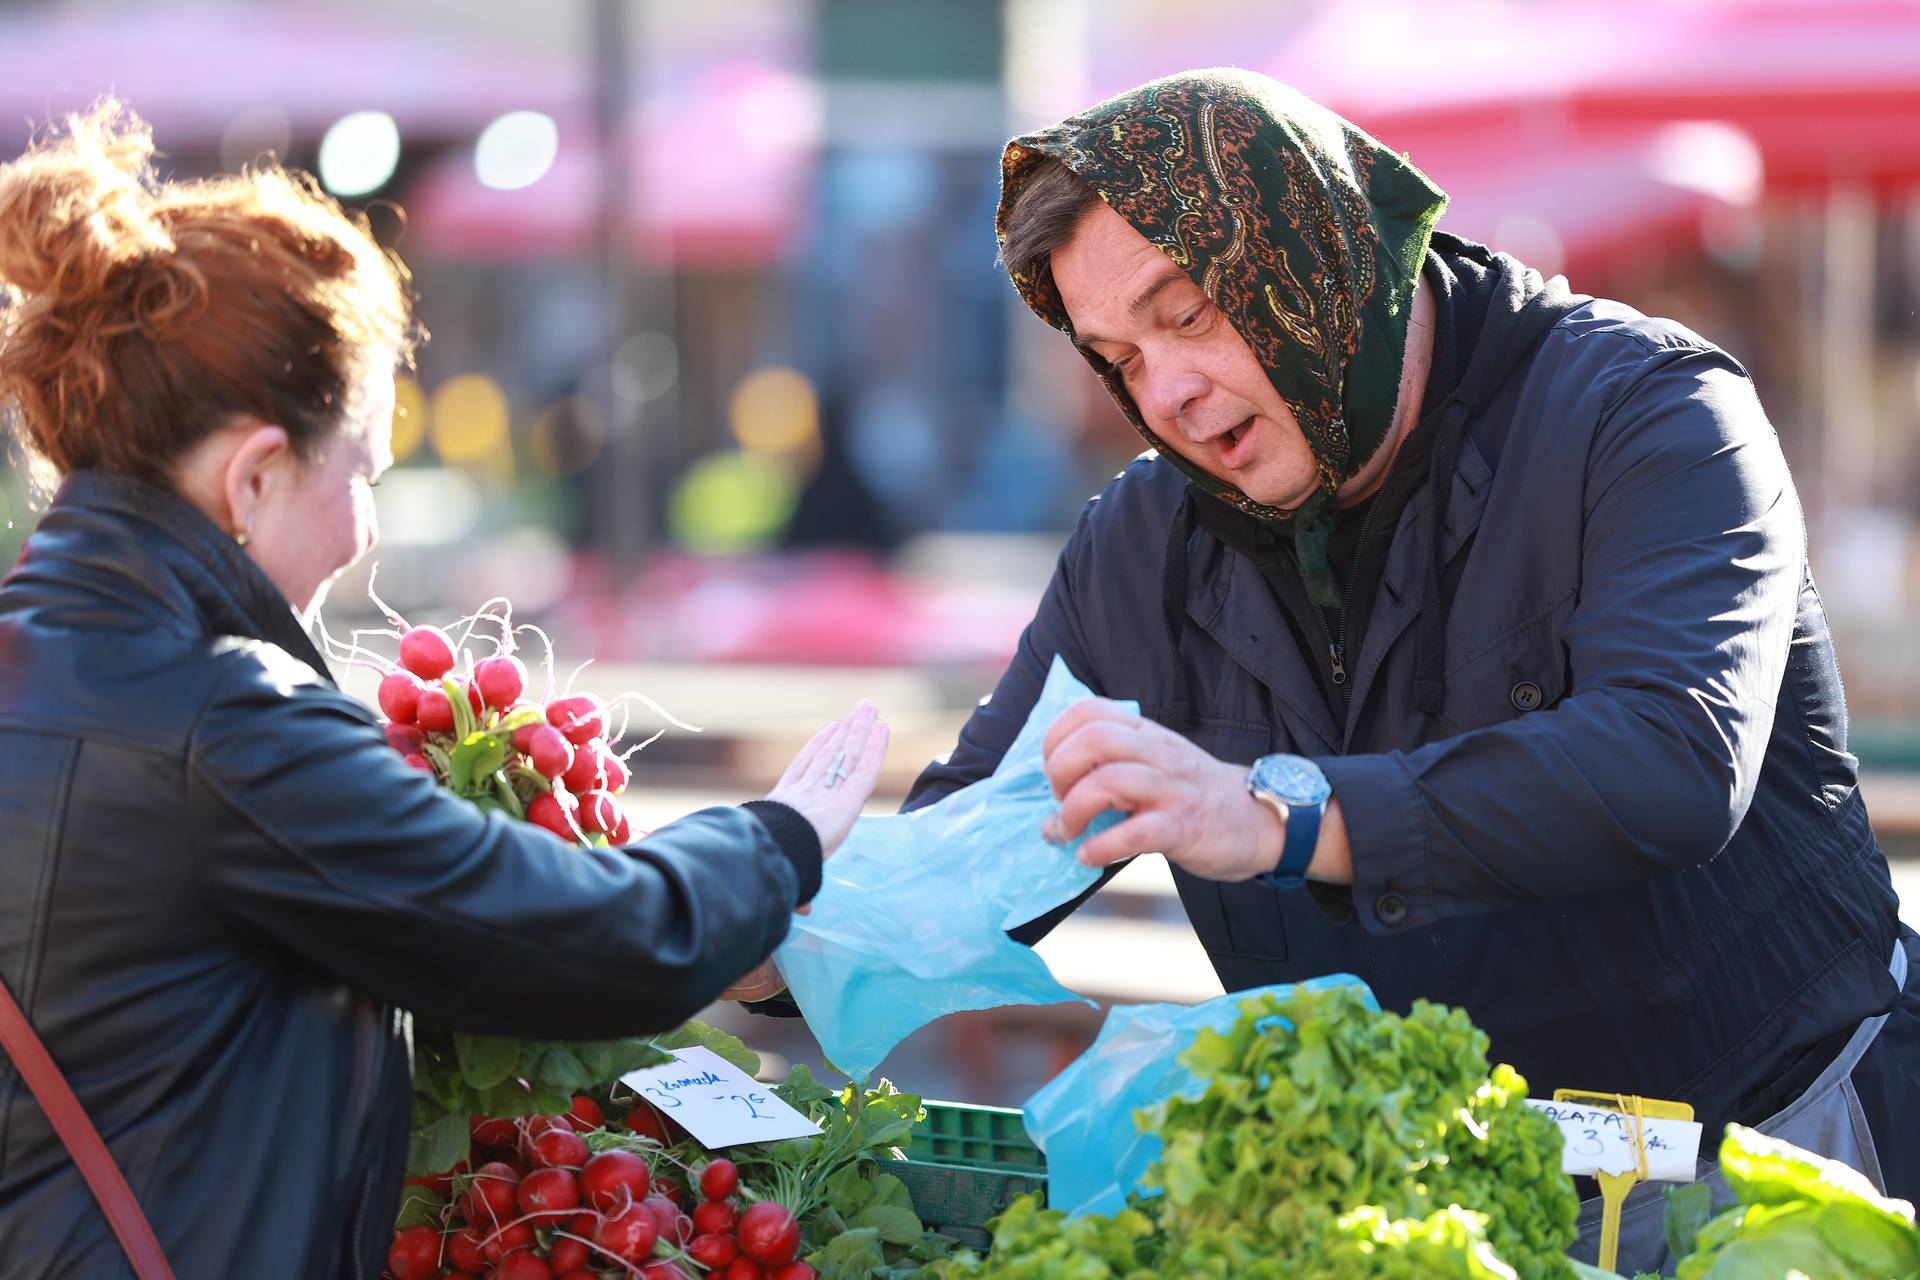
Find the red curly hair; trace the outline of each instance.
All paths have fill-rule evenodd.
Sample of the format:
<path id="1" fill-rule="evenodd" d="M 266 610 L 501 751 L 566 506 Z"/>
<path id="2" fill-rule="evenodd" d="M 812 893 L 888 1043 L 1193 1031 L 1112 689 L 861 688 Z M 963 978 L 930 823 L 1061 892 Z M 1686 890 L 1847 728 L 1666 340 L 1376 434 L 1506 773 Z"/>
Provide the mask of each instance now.
<path id="1" fill-rule="evenodd" d="M 346 399 L 379 362 L 404 361 L 424 336 L 413 323 L 409 273 L 375 243 L 363 219 L 349 214 L 308 176 L 269 165 L 240 174 L 177 182 L 157 180 L 150 127 L 109 98 L 0 169 L 0 410 L 38 470 L 103 469 L 165 483 L 173 462 L 205 436 L 240 414 L 281 425 L 306 458 L 342 422 Z"/>

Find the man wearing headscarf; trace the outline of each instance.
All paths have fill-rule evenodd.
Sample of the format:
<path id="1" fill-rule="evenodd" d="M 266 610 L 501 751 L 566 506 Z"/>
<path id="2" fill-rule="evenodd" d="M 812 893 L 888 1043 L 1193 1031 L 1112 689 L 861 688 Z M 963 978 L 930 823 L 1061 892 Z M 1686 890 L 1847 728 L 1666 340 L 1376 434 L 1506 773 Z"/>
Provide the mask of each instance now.
<path id="1" fill-rule="evenodd" d="M 1743 1121 L 1856 1165 L 1898 1196 L 1919 1194 L 1920 991 L 1886 867 L 1858 793 L 1834 651 L 1806 563 L 1802 517 L 1780 449 L 1743 368 L 1700 336 L 1617 303 L 1575 295 L 1510 258 L 1435 230 L 1446 198 L 1402 157 L 1287 87 L 1246 72 L 1212 70 L 1154 82 L 1007 145 L 998 225 L 1005 267 L 1032 310 L 1069 336 L 1150 448 L 1084 510 L 1010 669 L 908 801 L 918 807 L 990 773 L 1024 720 L 1056 654 L 1100 695 L 1140 702 L 1141 716 L 1095 700 L 1062 717 L 1046 743 L 1063 839 L 1108 807 L 1131 815 L 1083 847 L 1096 866 L 1164 852 L 1188 914 L 1228 991 L 1344 970 L 1362 976 L 1390 1009 L 1422 997 L 1465 1007 L 1541 1097 L 1564 1085 L 1689 1102 L 1706 1126 L 1709 1160 L 1724 1122 Z M 1658 1265 L 1658 1212 L 1639 1256 L 1621 1262 Z M 1016 933 L 1033 941 L 1072 907 Z"/>

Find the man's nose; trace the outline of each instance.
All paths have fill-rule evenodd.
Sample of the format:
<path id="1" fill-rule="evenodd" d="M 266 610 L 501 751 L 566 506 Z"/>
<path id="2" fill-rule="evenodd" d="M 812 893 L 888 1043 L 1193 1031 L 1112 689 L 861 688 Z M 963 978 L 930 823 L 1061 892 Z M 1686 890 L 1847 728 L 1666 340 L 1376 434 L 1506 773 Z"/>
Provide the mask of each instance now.
<path id="1" fill-rule="evenodd" d="M 1136 402 L 1143 415 L 1150 421 L 1179 423 L 1189 408 L 1210 390 L 1210 382 L 1200 371 L 1189 365 L 1163 365 L 1156 369 L 1150 365 L 1141 386 L 1136 390 Z"/>

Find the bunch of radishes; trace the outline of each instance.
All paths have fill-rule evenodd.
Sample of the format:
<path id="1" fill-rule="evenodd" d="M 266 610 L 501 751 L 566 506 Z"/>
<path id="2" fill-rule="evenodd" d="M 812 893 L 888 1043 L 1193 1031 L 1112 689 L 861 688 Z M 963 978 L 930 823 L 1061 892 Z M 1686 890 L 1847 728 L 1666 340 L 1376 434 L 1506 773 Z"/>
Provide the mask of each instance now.
<path id="1" fill-rule="evenodd" d="M 684 1207 L 690 1195 L 633 1150 L 615 1148 L 593 1154 L 583 1135 L 604 1127 L 606 1119 L 593 1099 L 578 1096 L 569 1116 L 474 1120 L 474 1153 L 502 1157 L 481 1163 L 473 1172 L 442 1175 L 429 1189 L 455 1197 L 439 1223 L 416 1224 L 397 1230 L 389 1250 L 387 1276 L 397 1280 L 484 1275 L 489 1280 L 600 1280 L 609 1275 L 651 1280 L 688 1280 L 701 1275 L 727 1280 L 816 1280 L 813 1268 L 795 1260 L 800 1244 L 799 1225 L 787 1207 L 765 1200 L 738 1208 L 739 1172 L 729 1159 L 713 1159 L 693 1179 L 702 1201 L 689 1214 Z M 659 1123 L 642 1104 L 636 1132 L 648 1133 Z"/>
<path id="2" fill-rule="evenodd" d="M 515 631 L 507 614 L 482 611 L 467 621 L 466 636 L 473 636 L 476 621 L 496 620 L 501 635 L 494 653 L 470 664 L 463 647 L 437 626 L 410 626 L 394 614 L 395 631 L 373 633 L 397 638 L 397 664 L 368 654 L 356 641 L 350 653 L 361 661 L 374 661 L 383 672 L 376 695 L 388 741 L 412 765 L 484 807 L 497 808 L 580 845 L 625 844 L 633 835 L 619 800 L 630 778 L 624 755 L 615 752 L 608 708 L 590 693 L 528 699 L 528 667 L 513 653 Z M 551 686 L 551 647 L 546 665 Z"/>

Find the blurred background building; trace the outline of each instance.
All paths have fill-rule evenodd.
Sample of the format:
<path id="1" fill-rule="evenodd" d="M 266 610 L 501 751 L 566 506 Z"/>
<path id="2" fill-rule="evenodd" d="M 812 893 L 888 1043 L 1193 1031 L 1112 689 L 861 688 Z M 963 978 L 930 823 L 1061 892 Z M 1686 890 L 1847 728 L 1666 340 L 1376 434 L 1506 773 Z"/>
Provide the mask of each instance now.
<path id="1" fill-rule="evenodd" d="M 887 791 L 895 798 L 1001 669 L 1079 506 L 1136 451 L 1137 441 L 1070 349 L 1022 308 L 995 266 L 992 224 L 1002 140 L 1148 78 L 1196 66 L 1240 65 L 1290 81 L 1404 151 L 1454 197 L 1441 226 L 1567 276 L 1573 287 L 1681 320 L 1734 353 L 1752 370 L 1798 476 L 1876 816 L 1891 852 L 1920 848 L 1920 277 L 1920 2 L 1901 0 L 706 0 L 170 2 L 79 0 L 0 6 L 0 156 L 17 153 L 35 124 L 113 91 L 148 118 L 174 175 L 232 170 L 268 153 L 312 171 L 412 265 L 431 342 L 402 388 L 395 473 L 381 489 L 380 595 L 417 620 L 447 621 L 503 594 L 604 692 L 638 687 L 707 731 L 670 734 L 641 757 L 635 805 L 649 822 L 765 785 L 811 727 L 871 694 L 898 730 Z M 1143 867 L 1047 946 L 1065 976 L 1104 998 L 1189 998 L 1213 983 L 1159 872 Z M 968 1097 L 1019 1099 L 1041 1065 L 1005 1064 L 1007 1016 L 958 1021 L 959 1052 L 910 1066 L 964 1071 Z M 10 563 L 36 512 L 16 466 L 0 472 L 0 564 Z M 336 587 L 326 618 L 336 634 L 378 624 L 365 567 Z M 1066 1052 L 1090 1023 L 1046 1013 L 1026 1053 Z M 804 1056 L 803 1032 L 762 1035 Z"/>

